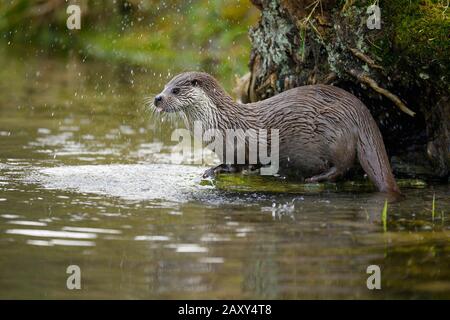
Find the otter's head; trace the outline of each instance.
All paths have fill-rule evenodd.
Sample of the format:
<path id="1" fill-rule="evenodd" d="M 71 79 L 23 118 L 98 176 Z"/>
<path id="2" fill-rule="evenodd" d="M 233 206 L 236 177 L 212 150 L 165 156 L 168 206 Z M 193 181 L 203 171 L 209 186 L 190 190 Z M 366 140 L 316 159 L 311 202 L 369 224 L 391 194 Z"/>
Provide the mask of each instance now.
<path id="1" fill-rule="evenodd" d="M 206 73 L 200 72 L 185 72 L 176 76 L 165 86 L 163 91 L 154 98 L 154 106 L 158 112 L 182 112 L 188 115 L 194 112 L 202 112 L 202 109 L 216 107 L 218 102 L 223 102 L 224 96 L 227 101 L 228 96 L 223 90 L 213 76 Z"/>

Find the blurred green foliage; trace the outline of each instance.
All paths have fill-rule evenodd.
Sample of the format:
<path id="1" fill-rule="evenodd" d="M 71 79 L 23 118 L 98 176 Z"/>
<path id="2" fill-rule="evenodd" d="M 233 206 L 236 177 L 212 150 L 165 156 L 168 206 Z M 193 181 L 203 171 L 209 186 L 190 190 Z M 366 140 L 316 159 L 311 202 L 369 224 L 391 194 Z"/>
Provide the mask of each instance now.
<path id="1" fill-rule="evenodd" d="M 91 0 L 67 1 L 61 0 L 14 0 L 10 1 L 0 0 L 0 29 L 1 39 L 12 47 L 33 47 L 44 48 L 52 53 L 63 54 L 71 51 L 76 52 L 82 56 L 106 59 L 112 62 L 121 62 L 148 67 L 155 72 L 168 73 L 175 73 L 183 70 L 198 69 L 207 71 L 227 79 L 229 88 L 233 81 L 233 74 L 246 74 L 250 50 L 250 44 L 247 34 L 249 27 L 257 21 L 258 13 L 248 0 L 194 0 L 188 1 L 176 0 L 172 1 L 152 0 L 117 0 L 113 1 Z M 81 30 L 69 30 L 66 26 L 67 15 L 66 10 L 69 4 L 80 4 L 82 14 Z"/>

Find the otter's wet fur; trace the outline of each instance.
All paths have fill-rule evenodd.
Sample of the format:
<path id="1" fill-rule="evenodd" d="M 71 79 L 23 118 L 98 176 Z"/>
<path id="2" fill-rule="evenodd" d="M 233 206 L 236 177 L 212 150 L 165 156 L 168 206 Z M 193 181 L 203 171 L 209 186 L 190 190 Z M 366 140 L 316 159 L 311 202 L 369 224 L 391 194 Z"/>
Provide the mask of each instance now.
<path id="1" fill-rule="evenodd" d="M 218 129 L 224 131 L 228 129 L 268 129 L 279 129 L 279 158 L 280 172 L 294 172 L 299 176 L 305 178 L 307 182 L 332 181 L 346 173 L 354 164 L 356 158 L 370 179 L 381 192 L 400 193 L 391 169 L 381 134 L 367 107 L 356 97 L 343 89 L 327 85 L 311 85 L 293 88 L 265 100 L 254 103 L 242 104 L 234 101 L 211 75 L 201 72 L 187 72 L 175 76 L 165 87 L 162 93 L 157 96 L 154 103 L 156 110 L 166 112 L 178 112 L 182 114 L 187 126 L 192 129 L 195 121 L 201 121 L 205 129 Z"/>

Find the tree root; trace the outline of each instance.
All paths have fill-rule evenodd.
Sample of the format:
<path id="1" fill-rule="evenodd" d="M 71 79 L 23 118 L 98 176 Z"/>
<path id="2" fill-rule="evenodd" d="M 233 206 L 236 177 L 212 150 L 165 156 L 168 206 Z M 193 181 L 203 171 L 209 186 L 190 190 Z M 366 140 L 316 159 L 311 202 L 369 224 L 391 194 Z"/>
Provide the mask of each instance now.
<path id="1" fill-rule="evenodd" d="M 370 67 L 374 69 L 376 69 L 383 70 L 383 69 L 380 65 L 376 64 L 374 60 L 360 51 L 354 48 L 349 48 L 353 55 L 358 58 L 364 62 Z"/>
<path id="2" fill-rule="evenodd" d="M 323 80 L 323 84 L 331 84 L 335 79 L 336 81 L 337 77 L 336 73 L 332 72 L 326 76 Z"/>
<path id="3" fill-rule="evenodd" d="M 351 69 L 346 71 L 353 76 L 359 81 L 368 85 L 375 91 L 389 99 L 402 111 L 410 116 L 414 116 L 416 113 L 409 109 L 400 99 L 400 98 L 395 95 L 389 91 L 385 89 L 380 87 L 373 79 L 363 72 L 356 71 L 355 69 Z"/>

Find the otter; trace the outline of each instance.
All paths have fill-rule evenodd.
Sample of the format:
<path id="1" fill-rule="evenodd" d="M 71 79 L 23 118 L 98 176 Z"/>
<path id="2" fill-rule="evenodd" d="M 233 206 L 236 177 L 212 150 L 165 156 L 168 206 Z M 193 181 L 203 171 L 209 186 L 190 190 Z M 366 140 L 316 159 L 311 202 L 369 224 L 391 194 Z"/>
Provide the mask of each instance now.
<path id="1" fill-rule="evenodd" d="M 180 112 L 191 131 L 194 121 L 200 121 L 207 128 L 214 128 L 224 131 L 228 129 L 279 129 L 279 173 L 293 173 L 307 182 L 333 181 L 342 176 L 353 167 L 356 158 L 369 178 L 380 192 L 401 194 L 394 178 L 380 131 L 368 108 L 357 98 L 349 92 L 331 85 L 308 85 L 290 89 L 267 99 L 254 103 L 243 104 L 234 101 L 213 76 L 203 72 L 185 72 L 174 77 L 154 99 L 153 106 L 157 112 Z M 242 166 L 222 164 L 206 171 L 204 176 L 209 176 L 224 172 L 234 172 L 242 169 Z"/>

